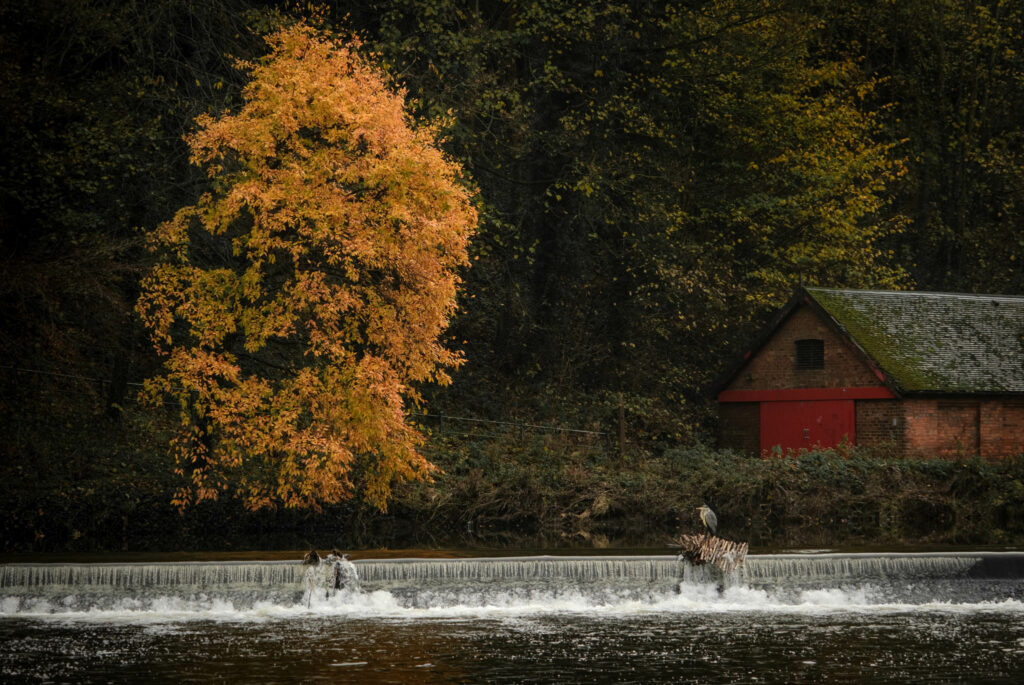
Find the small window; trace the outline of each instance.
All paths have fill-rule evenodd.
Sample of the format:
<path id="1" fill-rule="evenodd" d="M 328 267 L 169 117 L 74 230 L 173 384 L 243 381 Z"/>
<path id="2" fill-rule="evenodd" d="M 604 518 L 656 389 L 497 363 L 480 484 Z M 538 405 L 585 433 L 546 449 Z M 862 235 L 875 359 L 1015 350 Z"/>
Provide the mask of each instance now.
<path id="1" fill-rule="evenodd" d="M 824 341 L 820 339 L 804 339 L 795 341 L 796 359 L 796 364 L 795 366 L 797 370 L 824 369 Z"/>

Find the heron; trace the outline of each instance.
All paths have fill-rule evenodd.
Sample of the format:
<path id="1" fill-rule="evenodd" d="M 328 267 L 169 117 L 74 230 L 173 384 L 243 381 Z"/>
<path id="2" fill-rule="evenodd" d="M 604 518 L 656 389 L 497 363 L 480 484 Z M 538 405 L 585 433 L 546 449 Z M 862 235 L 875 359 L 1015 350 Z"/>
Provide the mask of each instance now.
<path id="1" fill-rule="evenodd" d="M 711 534 L 714 535 L 717 529 L 717 518 L 714 512 L 705 504 L 704 504 L 697 508 L 702 522 Z"/>

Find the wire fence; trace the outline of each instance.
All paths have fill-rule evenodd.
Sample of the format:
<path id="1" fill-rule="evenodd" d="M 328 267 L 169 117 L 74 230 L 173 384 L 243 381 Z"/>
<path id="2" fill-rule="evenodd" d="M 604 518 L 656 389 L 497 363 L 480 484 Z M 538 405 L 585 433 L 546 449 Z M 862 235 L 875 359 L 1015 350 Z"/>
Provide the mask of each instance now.
<path id="1" fill-rule="evenodd" d="M 500 420 L 453 415 L 440 412 L 436 413 L 411 412 L 407 414 L 423 429 L 441 436 L 508 439 L 514 436 L 524 440 L 527 436 L 540 434 L 556 436 L 566 440 L 573 439 L 585 443 L 596 442 L 605 438 L 608 434 L 604 431 L 541 424 L 524 421 Z M 0 365 L 0 370 L 16 373 L 50 377 L 68 380 L 102 384 L 112 384 L 113 380 L 94 377 L 71 373 L 25 368 L 7 365 Z M 122 384 L 128 387 L 143 388 L 144 383 L 128 381 Z M 130 393 L 126 399 L 130 401 L 134 399 Z M 174 403 L 165 402 L 169 406 L 178 406 Z"/>
<path id="2" fill-rule="evenodd" d="M 540 434 L 558 437 L 564 441 L 573 440 L 583 443 L 591 443 L 604 439 L 607 433 L 603 431 L 533 423 L 525 421 L 498 420 L 454 415 L 442 413 L 414 413 L 409 414 L 422 428 L 440 436 L 472 437 L 477 438 L 499 438 L 504 439 L 513 438 L 524 439 L 528 436 Z"/>
<path id="3" fill-rule="evenodd" d="M 61 387 L 61 392 L 68 392 L 83 396 L 97 398 L 97 393 L 87 388 L 98 385 L 107 386 L 114 384 L 115 380 L 64 372 L 49 371 L 40 369 L 31 369 L 7 365 L 0 365 L 0 370 L 11 373 L 50 377 L 69 381 Z M 121 381 L 120 383 L 125 389 L 132 388 L 137 389 L 131 392 L 127 392 L 117 398 L 117 404 L 126 406 L 139 401 L 139 392 L 145 387 L 144 383 L 132 381 Z M 178 403 L 174 402 L 156 400 L 160 404 L 171 407 L 179 407 Z M 90 386 L 81 385 L 82 383 L 91 384 Z"/>
<path id="4" fill-rule="evenodd" d="M 62 378 L 108 384 L 115 382 L 110 379 L 105 379 L 75 374 L 42 370 L 38 369 L 30 369 L 6 365 L 0 365 L 0 369 L 20 373 L 49 376 Z M 139 382 L 125 382 L 124 385 L 135 387 L 144 387 L 144 384 Z"/>

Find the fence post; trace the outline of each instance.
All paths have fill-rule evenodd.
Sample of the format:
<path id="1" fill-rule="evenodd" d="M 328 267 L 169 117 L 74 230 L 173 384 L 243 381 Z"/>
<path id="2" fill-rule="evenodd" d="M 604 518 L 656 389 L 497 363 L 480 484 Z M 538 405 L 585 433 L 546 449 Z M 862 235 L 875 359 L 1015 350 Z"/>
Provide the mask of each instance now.
<path id="1" fill-rule="evenodd" d="M 623 394 L 620 391 L 618 398 L 619 437 L 619 451 L 620 459 L 625 459 L 625 415 Z"/>

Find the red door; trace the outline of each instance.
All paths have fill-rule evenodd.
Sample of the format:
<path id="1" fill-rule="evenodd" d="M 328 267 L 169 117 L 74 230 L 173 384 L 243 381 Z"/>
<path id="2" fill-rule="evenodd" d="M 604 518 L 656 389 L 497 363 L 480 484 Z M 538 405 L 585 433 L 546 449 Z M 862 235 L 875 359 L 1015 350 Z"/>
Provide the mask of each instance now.
<path id="1" fill-rule="evenodd" d="M 770 451 L 775 446 L 779 446 L 784 453 L 790 449 L 794 449 L 838 446 L 844 439 L 852 444 L 855 438 L 854 400 L 803 400 L 799 401 L 774 401 L 760 402 L 761 451 Z"/>

